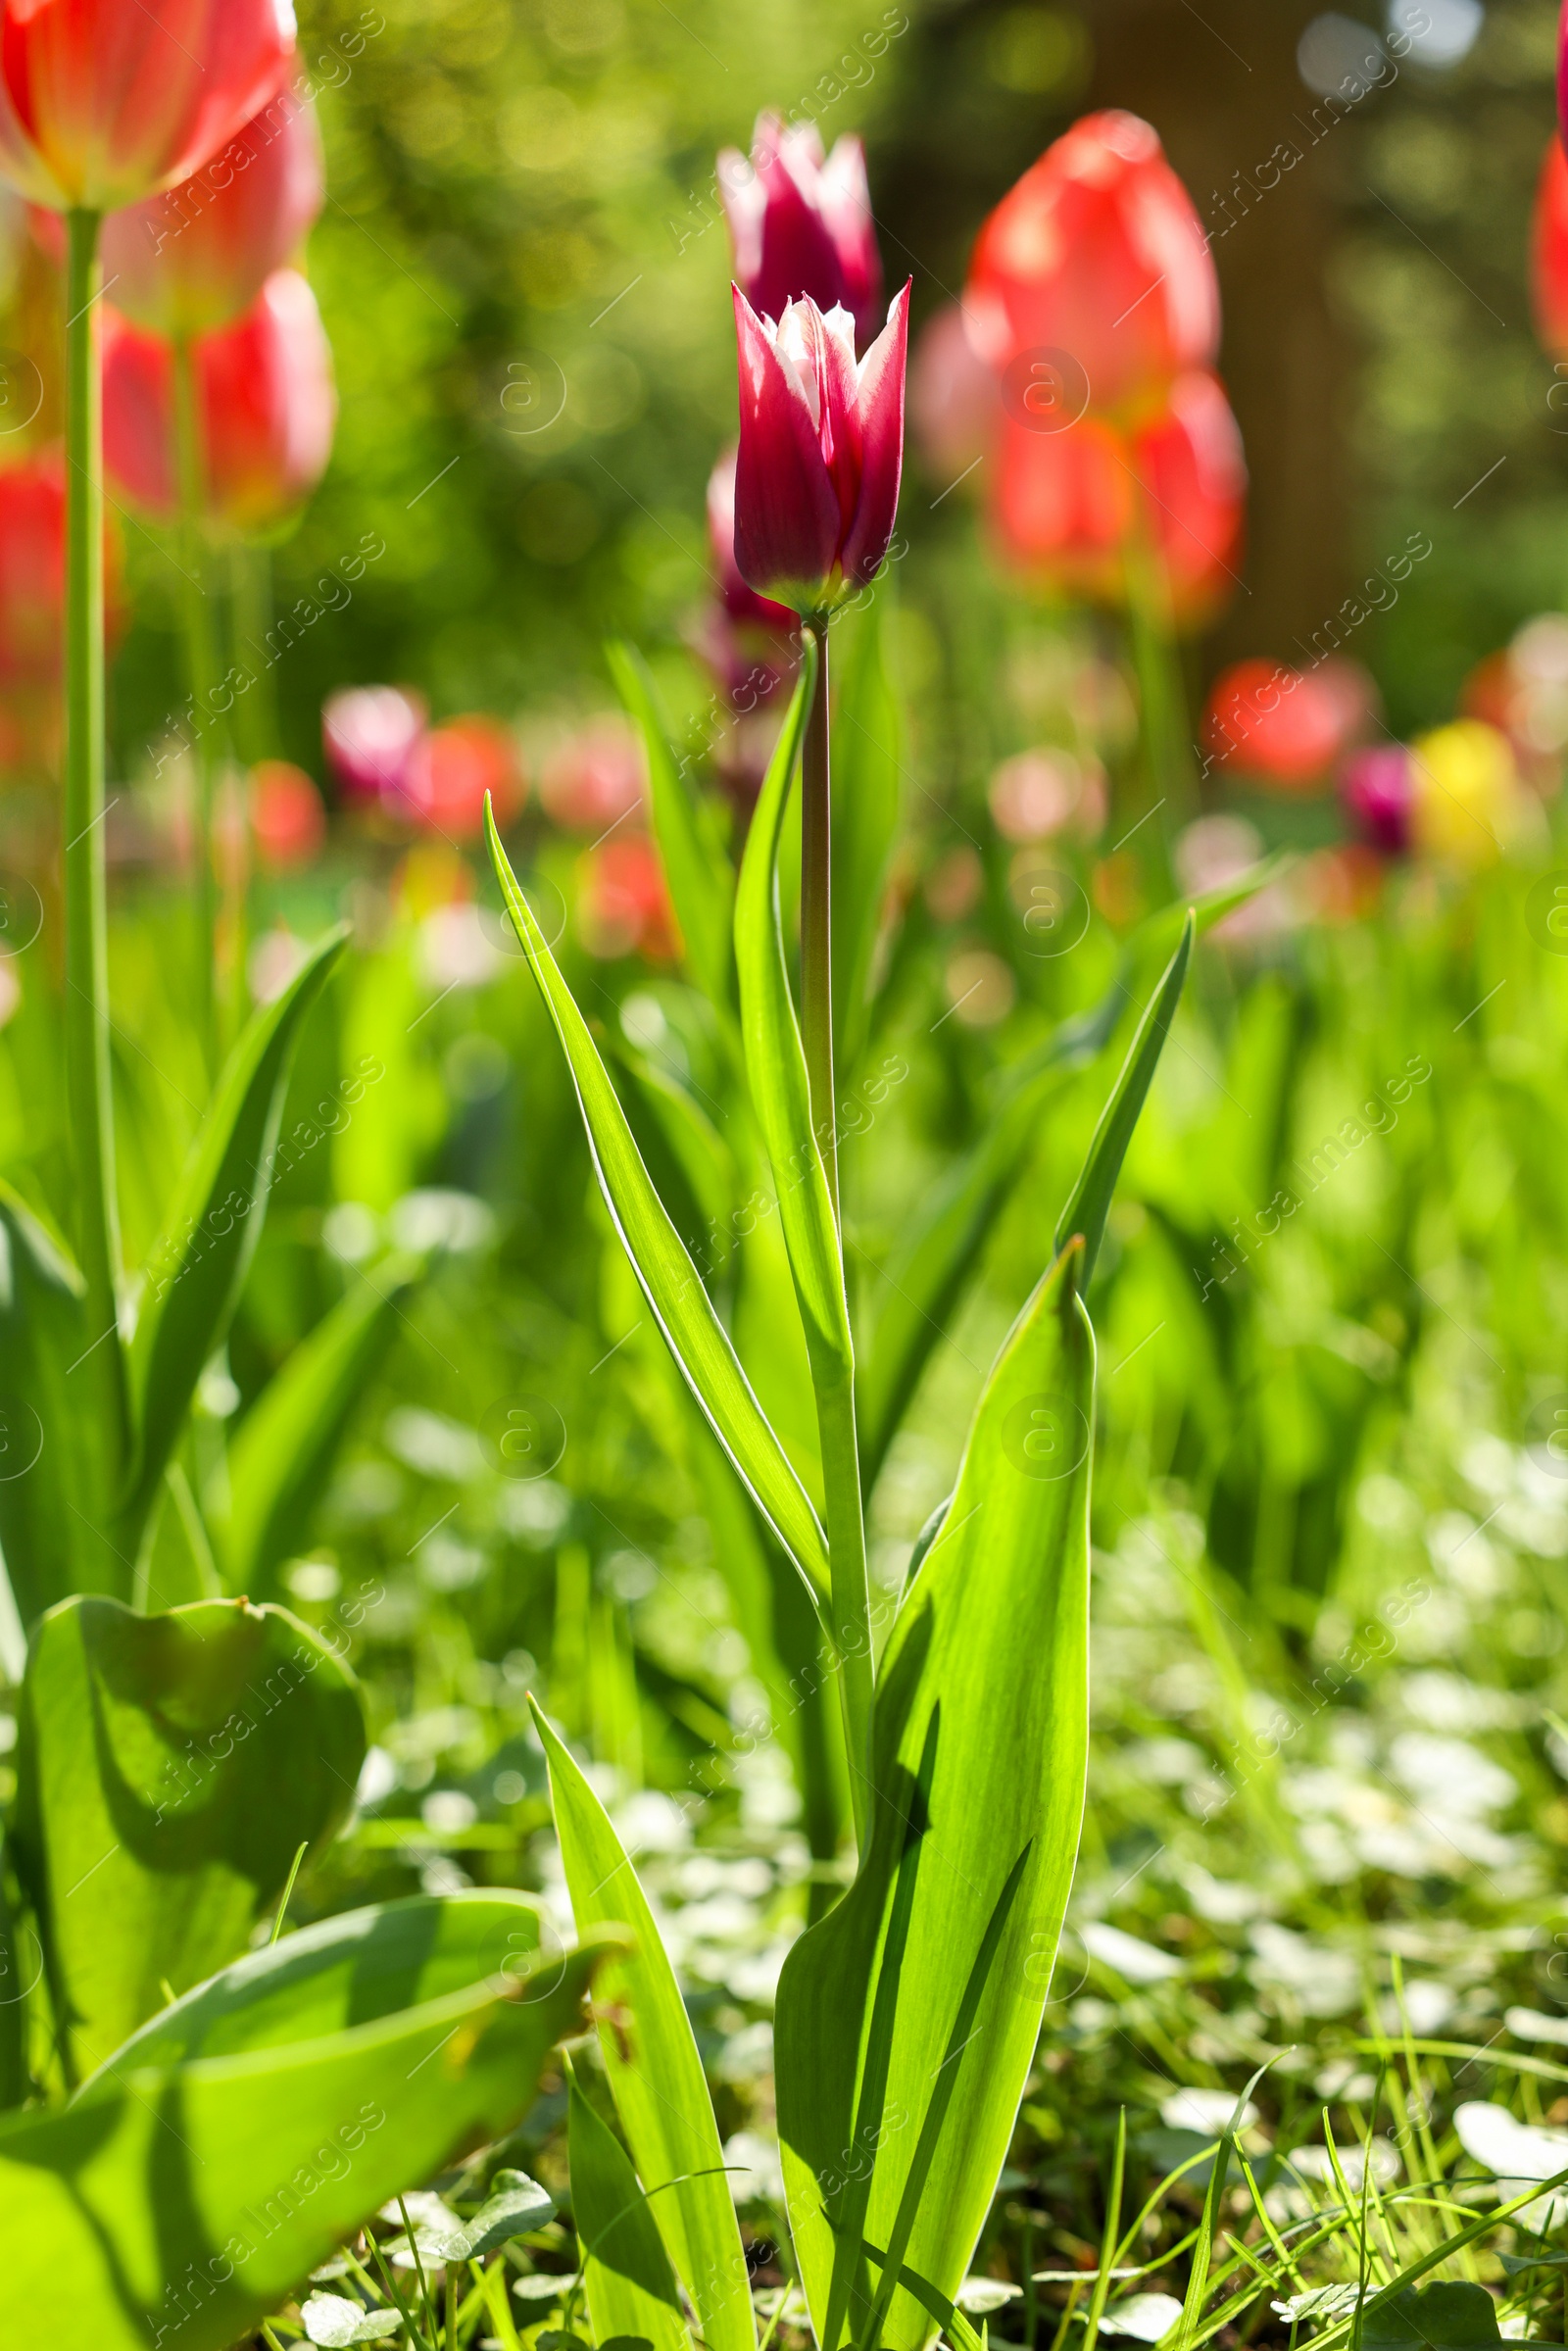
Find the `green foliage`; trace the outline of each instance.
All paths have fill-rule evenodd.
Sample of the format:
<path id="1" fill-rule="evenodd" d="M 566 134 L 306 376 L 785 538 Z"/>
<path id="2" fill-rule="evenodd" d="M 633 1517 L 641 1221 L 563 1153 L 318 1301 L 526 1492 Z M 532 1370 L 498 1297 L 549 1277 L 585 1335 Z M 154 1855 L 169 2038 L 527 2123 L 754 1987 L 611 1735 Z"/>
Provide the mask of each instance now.
<path id="1" fill-rule="evenodd" d="M 368 1986 L 348 2027 L 304 2040 L 281 2037 L 261 2049 L 162 2067 L 114 2067 L 68 2108 L 0 2123 L 0 2191 L 8 2219 L 7 2305 L 16 2325 L 70 2351 L 142 2351 L 161 2326 L 195 2351 L 219 2351 L 264 2315 L 408 2179 L 434 2170 L 476 2136 L 499 2137 L 528 2106 L 550 2045 L 573 2025 L 600 1953 L 588 1945 L 506 1985 L 489 1979 L 416 2006 L 379 2011 Z M 267 1959 L 289 1968 L 286 1939 Z"/>
<path id="2" fill-rule="evenodd" d="M 573 2080 L 570 2084 L 568 2139 L 572 2204 L 584 2256 L 584 2281 L 597 2343 L 626 2338 L 651 2344 L 654 2351 L 683 2351 L 688 2338 L 673 2274 L 651 2210 L 625 2153 Z"/>
<path id="3" fill-rule="evenodd" d="M 281 1609 L 216 1600 L 146 1618 L 106 1597 L 62 1602 L 36 1628 L 24 1688 L 16 1843 L 43 1938 L 62 2058 L 69 2082 L 94 2069 L 162 2004 L 165 1984 L 182 1992 L 241 1951 L 258 1913 L 281 1891 L 300 1844 L 322 1845 L 347 1815 L 366 1745 L 355 1681 L 312 1631 Z"/>

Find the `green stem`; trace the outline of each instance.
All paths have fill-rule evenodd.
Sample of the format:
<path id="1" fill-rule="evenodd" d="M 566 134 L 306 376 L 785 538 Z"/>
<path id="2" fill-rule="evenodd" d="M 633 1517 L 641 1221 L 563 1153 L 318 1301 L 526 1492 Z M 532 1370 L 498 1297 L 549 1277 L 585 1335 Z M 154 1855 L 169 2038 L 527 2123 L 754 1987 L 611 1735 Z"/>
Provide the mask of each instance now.
<path id="1" fill-rule="evenodd" d="M 1167 893 L 1170 887 L 1168 845 L 1175 832 L 1199 811 L 1192 757 L 1186 692 L 1175 634 L 1168 575 L 1147 513 L 1141 509 L 1125 553 L 1129 634 L 1141 704 L 1141 728 L 1151 805 L 1139 830 L 1142 860 L 1152 879 Z"/>
<path id="2" fill-rule="evenodd" d="M 98 1419 L 114 1479 L 124 1461 L 128 1435 L 122 1355 L 117 1333 L 118 1224 L 114 1176 L 113 1104 L 110 1079 L 104 801 L 105 750 L 103 519 L 100 389 L 91 313 L 97 297 L 99 214 L 74 210 L 68 217 L 66 432 L 68 457 L 65 781 L 66 1059 L 77 1208 L 77 1241 L 94 1347 L 80 1368 L 93 1382 Z"/>
<path id="3" fill-rule="evenodd" d="M 195 371 L 190 341 L 182 337 L 173 343 L 173 408 L 177 477 L 183 628 L 187 676 L 193 707 L 192 754 L 197 776 L 196 830 L 197 1004 L 200 1031 L 210 1073 L 216 1071 L 219 1053 L 216 985 L 217 900 L 213 825 L 216 763 L 210 730 L 214 722 L 213 695 L 218 682 L 217 656 L 209 601 L 201 577 L 203 559 L 204 467 Z"/>
<path id="4" fill-rule="evenodd" d="M 836 1220 L 840 1215 L 838 1180 L 832 1007 L 830 837 L 831 813 L 828 705 L 828 628 L 824 618 L 807 620 L 818 652 L 815 690 L 803 749 L 802 863 L 801 934 L 803 1037 L 813 1127 L 819 1144 Z"/>
<path id="5" fill-rule="evenodd" d="M 852 1358 L 828 1360 L 813 1348 L 811 1364 L 822 1461 L 833 1621 L 857 1840 L 863 1859 L 870 1819 L 874 1669 L 871 1648 L 869 1594 Z M 834 1075 L 831 955 L 831 812 L 828 704 L 828 633 L 825 619 L 808 620 L 818 654 L 815 690 L 803 749 L 801 951 L 803 1038 L 812 1119 L 836 1221 L 840 1218 Z"/>

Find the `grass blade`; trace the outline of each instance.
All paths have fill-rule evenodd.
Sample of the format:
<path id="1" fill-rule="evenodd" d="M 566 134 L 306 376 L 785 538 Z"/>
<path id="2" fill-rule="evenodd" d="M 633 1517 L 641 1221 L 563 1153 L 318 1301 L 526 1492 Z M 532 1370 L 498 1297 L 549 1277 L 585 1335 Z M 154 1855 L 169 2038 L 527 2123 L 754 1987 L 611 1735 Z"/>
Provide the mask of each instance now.
<path id="1" fill-rule="evenodd" d="M 636 1151 L 623 1111 L 597 1050 L 511 868 L 491 815 L 487 814 L 491 855 L 513 923 L 533 970 L 569 1066 L 604 1197 L 651 1310 L 722 1446 L 815 1593 L 827 1585 L 826 1549 L 822 1532 L 803 1487 L 756 1399 L 727 1336 Z"/>

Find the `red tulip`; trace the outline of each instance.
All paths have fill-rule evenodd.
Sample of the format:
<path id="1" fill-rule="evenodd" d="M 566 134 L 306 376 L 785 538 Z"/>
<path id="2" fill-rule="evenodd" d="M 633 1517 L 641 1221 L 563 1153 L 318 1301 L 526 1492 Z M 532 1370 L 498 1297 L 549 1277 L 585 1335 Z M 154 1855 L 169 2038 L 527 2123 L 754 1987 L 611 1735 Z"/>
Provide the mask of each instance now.
<path id="1" fill-rule="evenodd" d="M 205 465 L 205 503 L 210 517 L 242 532 L 266 531 L 285 517 L 317 484 L 329 457 L 336 413 L 330 354 L 312 288 L 297 270 L 274 270 L 252 308 L 233 325 L 197 339 L 193 347 Z M 106 304 L 103 342 L 104 451 L 107 472 L 135 503 L 163 517 L 175 510 L 177 472 L 172 420 L 172 350 L 165 340 L 132 327 Z"/>
<path id="2" fill-rule="evenodd" d="M 876 575 L 892 537 L 901 478 L 908 284 L 891 305 L 886 325 L 863 359 L 856 361 L 851 318 L 842 308 L 823 315 L 808 297 L 788 304 L 778 323 L 759 318 L 739 287 L 734 290 L 740 375 L 740 434 L 736 477 L 735 559 L 743 578 L 759 593 L 803 614 L 818 613 Z"/>
<path id="3" fill-rule="evenodd" d="M 382 801 L 391 806 L 414 804 L 426 761 L 427 707 L 421 697 L 401 688 L 375 686 L 341 690 L 329 697 L 322 710 L 322 739 L 327 761 L 346 797 L 361 801 Z"/>
<path id="4" fill-rule="evenodd" d="M 1559 20 L 1558 44 L 1558 75 L 1557 84 L 1559 128 L 1564 137 L 1568 137 L 1568 0 L 1564 0 L 1564 4 Z"/>
<path id="5" fill-rule="evenodd" d="M 600 836 L 620 825 L 643 806 L 645 768 L 638 741 L 629 724 L 617 714 L 607 713 L 593 720 L 550 755 L 540 777 L 540 799 L 553 821 L 567 830 Z"/>
<path id="6" fill-rule="evenodd" d="M 30 198 L 57 210 L 112 211 L 182 180 L 206 165 L 281 88 L 293 65 L 295 22 L 287 0 L 4 0 L 0 8 L 0 173 Z"/>
<path id="7" fill-rule="evenodd" d="M 273 271 L 291 260 L 321 208 L 324 189 L 320 136 L 314 105 L 294 89 L 283 89 L 207 166 L 172 188 L 109 217 L 101 238 L 103 276 L 117 309 L 141 326 L 174 338 L 205 334 L 235 319 L 251 306 Z"/>
<path id="8" fill-rule="evenodd" d="M 250 775 L 249 816 L 259 863 L 268 872 L 287 872 L 307 866 L 316 859 L 325 840 L 325 811 L 315 782 L 303 769 L 285 760 L 270 759 L 259 762 Z"/>
<path id="9" fill-rule="evenodd" d="M 823 313 L 840 306 L 852 314 L 859 340 L 870 341 L 880 323 L 882 279 L 863 153 L 858 137 L 841 137 L 826 161 L 817 127 L 809 121 L 784 126 L 777 115 L 765 113 L 758 118 L 750 158 L 731 148 L 719 154 L 717 174 L 732 239 L 736 278 L 758 315 L 779 321 L 790 301 L 808 296 Z"/>
<path id="10" fill-rule="evenodd" d="M 786 608 L 760 596 L 748 586 L 734 561 L 736 454 L 732 449 L 720 457 L 710 478 L 707 501 L 710 543 L 718 593 L 693 632 L 693 646 L 710 666 L 733 709 L 743 713 L 753 711 L 769 700 L 795 665 L 796 615 Z"/>
<path id="11" fill-rule="evenodd" d="M 663 875 L 656 851 L 645 835 L 608 841 L 587 857 L 577 917 L 584 943 L 594 956 L 612 960 L 637 951 L 655 962 L 672 961 L 675 951 L 674 923 Z"/>
<path id="12" fill-rule="evenodd" d="M 463 716 L 433 730 L 426 739 L 422 770 L 416 769 L 406 795 L 410 812 L 422 827 L 447 837 L 475 838 L 482 829 L 486 794 L 492 799 L 498 823 L 505 824 L 522 801 L 522 788 L 515 748 L 508 730 L 487 716 Z"/>
<path id="13" fill-rule="evenodd" d="M 1065 353 L 1082 372 L 1084 398 L 1102 413 L 1157 397 L 1185 370 L 1212 368 L 1218 354 L 1221 312 L 1213 264 L 1198 215 L 1151 126 L 1130 114 L 1113 110 L 1084 118 L 1044 154 L 990 216 L 976 244 L 964 303 L 972 336 L 1000 373 L 1025 354 Z"/>
<path id="14" fill-rule="evenodd" d="M 1286 791 L 1308 789 L 1324 781 L 1366 720 L 1371 698 L 1369 683 L 1351 662 L 1330 661 L 1311 670 L 1297 671 L 1262 658 L 1237 663 L 1223 673 L 1211 691 L 1204 720 L 1204 740 L 1214 763 Z"/>
<path id="15" fill-rule="evenodd" d="M 53 684 L 61 674 L 65 563 L 66 467 L 60 451 L 51 447 L 0 468 L 0 685 L 17 686 Z M 115 543 L 106 536 L 105 552 L 112 623 L 116 587 Z"/>
<path id="16" fill-rule="evenodd" d="M 1568 356 L 1568 160 L 1560 137 L 1554 132 L 1544 156 L 1533 213 L 1531 258 L 1531 285 L 1537 334 L 1546 351 Z"/>
<path id="17" fill-rule="evenodd" d="M 1247 476 L 1234 417 L 1215 377 L 1195 373 L 1177 380 L 1165 409 L 1131 435 L 1105 419 L 1088 414 L 1068 430 L 1046 433 L 1004 416 L 991 500 L 993 524 L 1004 558 L 1037 580 L 1070 594 L 1114 601 L 1124 593 L 1126 554 L 1139 523 L 1139 502 L 1167 572 L 1175 616 L 1188 625 L 1209 616 L 1233 582 L 1239 558 Z"/>

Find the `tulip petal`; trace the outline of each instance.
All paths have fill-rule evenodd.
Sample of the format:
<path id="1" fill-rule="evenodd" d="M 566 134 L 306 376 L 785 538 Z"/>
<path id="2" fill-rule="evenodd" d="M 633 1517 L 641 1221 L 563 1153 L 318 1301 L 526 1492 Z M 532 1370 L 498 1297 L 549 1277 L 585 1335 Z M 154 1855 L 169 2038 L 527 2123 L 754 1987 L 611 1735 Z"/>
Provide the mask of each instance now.
<path id="1" fill-rule="evenodd" d="M 881 564 L 893 533 L 902 472 L 907 318 L 910 285 L 907 280 L 890 306 L 887 324 L 860 364 L 855 413 L 860 443 L 860 482 L 857 509 L 842 548 L 841 564 L 846 583 L 858 587 L 871 579 Z"/>
<path id="2" fill-rule="evenodd" d="M 735 560 L 744 579 L 758 591 L 805 612 L 821 604 L 835 564 L 840 533 L 839 505 L 809 410 L 749 302 L 737 286 L 734 291 L 739 368 L 740 431 L 736 477 Z"/>

